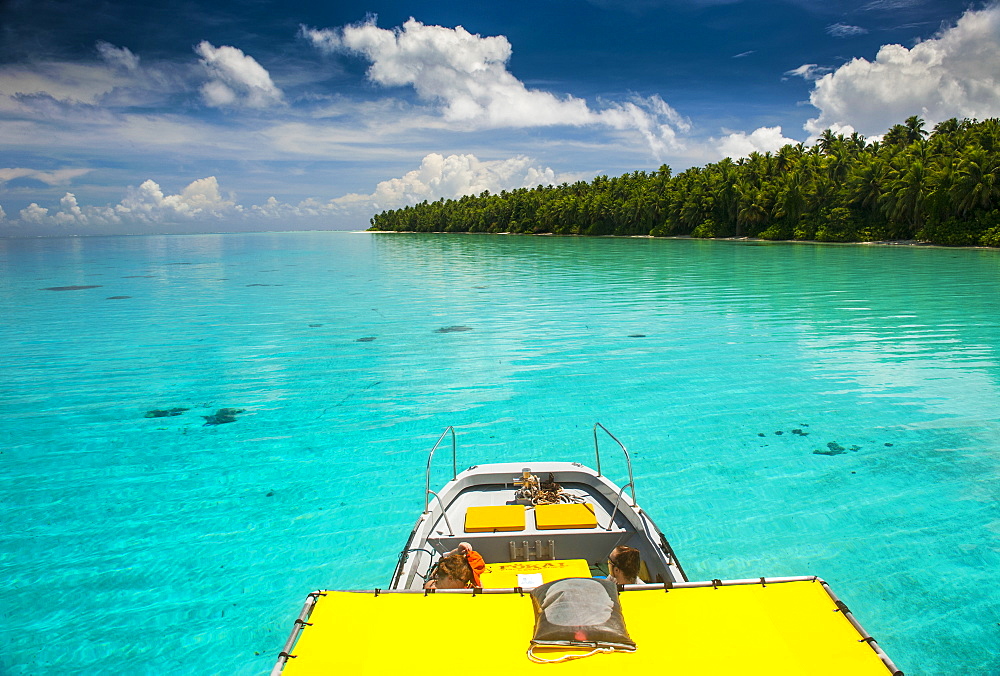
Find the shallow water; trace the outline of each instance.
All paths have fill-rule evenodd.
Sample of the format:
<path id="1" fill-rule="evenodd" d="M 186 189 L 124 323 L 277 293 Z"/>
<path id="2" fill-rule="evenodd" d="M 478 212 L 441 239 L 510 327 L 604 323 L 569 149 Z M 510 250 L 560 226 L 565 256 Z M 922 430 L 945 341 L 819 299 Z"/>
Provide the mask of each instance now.
<path id="1" fill-rule="evenodd" d="M 633 455 L 638 499 L 670 539 L 691 579 L 814 574 L 825 577 L 906 674 L 1000 673 L 997 645 L 1000 559 L 1000 253 L 993 251 L 696 241 L 330 233 L 0 240 L 0 505 L 0 674 L 99 672 L 257 674 L 269 671 L 309 590 L 385 586 L 422 502 L 425 454 L 447 424 L 459 429 L 459 465 L 546 457 L 592 463 L 592 426 L 599 420 L 625 442 Z M 205 425 L 222 408 L 245 409 L 231 422 Z M 603 466 L 620 481 L 626 473 L 609 448 Z M 433 483 L 448 479 L 448 461 L 442 456 Z M 147 418 L 147 411 L 173 409 L 177 415 Z"/>

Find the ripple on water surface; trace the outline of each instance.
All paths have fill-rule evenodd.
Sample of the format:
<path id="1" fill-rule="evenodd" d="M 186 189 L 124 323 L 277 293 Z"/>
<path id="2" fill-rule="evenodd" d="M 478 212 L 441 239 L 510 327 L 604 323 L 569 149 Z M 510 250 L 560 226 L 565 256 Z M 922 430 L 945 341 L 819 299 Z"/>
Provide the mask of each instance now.
<path id="1" fill-rule="evenodd" d="M 941 674 L 1000 672 L 995 650 L 998 556 L 1000 266 L 996 252 L 608 239 L 294 233 L 215 236 L 1 241 L 0 342 L 5 356 L 1 403 L 4 529 L 0 551 L 1 671 L 10 674 L 124 669 L 147 673 L 262 674 L 273 663 L 308 590 L 384 586 L 421 505 L 425 455 L 446 424 L 459 427 L 459 465 L 543 457 L 592 463 L 592 424 L 599 419 L 630 447 L 640 503 L 655 517 L 693 579 L 812 574 L 825 576 L 906 673 Z M 603 468 L 621 482 L 626 471 L 612 454 Z M 451 475 L 443 457 L 431 481 L 436 487 Z"/>

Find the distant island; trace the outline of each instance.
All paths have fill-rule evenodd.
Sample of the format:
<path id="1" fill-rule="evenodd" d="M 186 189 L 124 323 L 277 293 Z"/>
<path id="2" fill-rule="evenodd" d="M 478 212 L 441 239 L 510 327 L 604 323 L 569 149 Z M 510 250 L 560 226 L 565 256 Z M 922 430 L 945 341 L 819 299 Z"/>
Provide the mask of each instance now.
<path id="1" fill-rule="evenodd" d="M 735 161 L 726 159 L 674 175 L 666 164 L 655 172 L 637 171 L 614 178 L 599 176 L 591 181 L 523 189 L 423 203 L 377 214 L 371 220 L 372 231 L 513 233 L 604 236 L 689 236 L 701 238 L 750 238 L 831 242 L 916 241 L 939 245 L 1000 247 L 1000 120 L 993 118 L 984 121 L 950 118 L 926 132 L 924 120 L 913 116 L 889 129 L 881 141 L 870 141 L 856 133 L 847 136 L 826 130 L 813 146 L 786 145 L 775 153 L 755 153 Z"/>

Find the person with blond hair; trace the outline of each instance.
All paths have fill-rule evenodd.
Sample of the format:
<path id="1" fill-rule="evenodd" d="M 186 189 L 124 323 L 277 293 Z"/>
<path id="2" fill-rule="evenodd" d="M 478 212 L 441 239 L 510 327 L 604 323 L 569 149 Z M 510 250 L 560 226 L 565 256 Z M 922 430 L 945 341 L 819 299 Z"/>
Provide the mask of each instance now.
<path id="1" fill-rule="evenodd" d="M 462 541 L 456 549 L 442 556 L 434 568 L 430 577 L 424 585 L 424 589 L 461 589 L 473 587 L 481 588 L 480 575 L 485 569 L 485 562 L 481 555 L 474 551 L 471 545 Z"/>

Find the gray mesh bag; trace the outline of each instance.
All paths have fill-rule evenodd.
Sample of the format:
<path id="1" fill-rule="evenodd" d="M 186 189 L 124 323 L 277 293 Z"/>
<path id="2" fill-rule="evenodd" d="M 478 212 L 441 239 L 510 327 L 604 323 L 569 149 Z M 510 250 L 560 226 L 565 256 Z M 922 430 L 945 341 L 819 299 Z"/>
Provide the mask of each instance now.
<path id="1" fill-rule="evenodd" d="M 528 652 L 529 659 L 536 662 L 554 662 L 588 656 L 598 652 L 635 651 L 636 645 L 627 632 L 618 596 L 618 588 L 613 580 L 590 578 L 568 578 L 547 583 L 534 589 L 531 593 L 535 615 L 534 633 Z M 587 653 L 566 655 L 556 659 L 543 659 L 533 653 L 536 648 L 588 649 Z"/>

